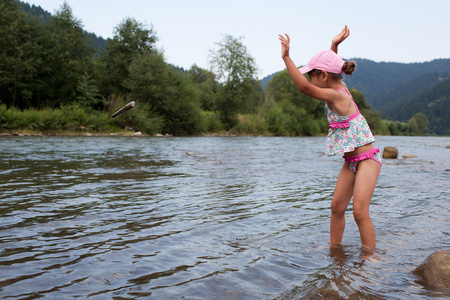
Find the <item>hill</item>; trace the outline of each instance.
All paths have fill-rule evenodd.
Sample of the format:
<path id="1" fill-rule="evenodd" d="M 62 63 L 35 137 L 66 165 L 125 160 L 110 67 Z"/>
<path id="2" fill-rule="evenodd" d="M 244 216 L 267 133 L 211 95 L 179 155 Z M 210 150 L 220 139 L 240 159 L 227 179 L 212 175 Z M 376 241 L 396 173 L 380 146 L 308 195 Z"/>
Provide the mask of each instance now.
<path id="1" fill-rule="evenodd" d="M 28 18 L 32 19 L 33 18 L 37 20 L 41 24 L 45 24 L 49 22 L 52 18 L 52 14 L 44 9 L 40 6 L 31 5 L 25 2 L 17 1 L 22 10 L 27 14 Z M 100 36 L 98 36 L 94 33 L 90 33 L 85 31 L 85 34 L 87 38 L 92 40 L 93 45 L 99 54 L 104 50 L 107 44 L 107 40 Z"/>
<path id="2" fill-rule="evenodd" d="M 389 95 L 385 93 L 395 89 L 411 81 L 415 81 L 423 88 L 431 84 L 435 84 L 435 81 L 430 82 L 426 80 L 427 74 L 437 73 L 450 72 L 450 59 L 439 59 L 428 62 L 418 63 L 377 62 L 366 59 L 355 58 L 357 59 L 349 59 L 356 62 L 357 68 L 351 77 L 345 75 L 345 81 L 349 88 L 354 87 L 366 95 L 367 102 L 371 104 L 374 109 L 381 111 L 383 105 L 398 100 L 395 98 L 389 98 Z M 420 84 L 418 78 L 426 79 Z"/>
<path id="3" fill-rule="evenodd" d="M 19 5 L 22 9 L 23 11 L 27 13 L 29 19 L 30 18 L 35 18 L 41 23 L 48 23 L 52 17 L 51 13 L 43 9 L 39 6 L 31 5 L 27 3 L 18 1 Z"/>
<path id="4" fill-rule="evenodd" d="M 414 80 L 402 86 L 404 89 L 399 88 L 398 91 L 392 92 L 390 94 L 392 98 L 396 99 L 394 103 L 389 103 L 380 111 L 383 115 L 395 120 L 406 122 L 415 114 L 419 112 L 425 115 L 429 121 L 428 127 L 430 132 L 442 135 L 450 135 L 450 72 L 441 74 L 431 74 L 427 77 L 433 77 L 437 82 L 423 88 L 416 88 L 414 85 L 417 80 Z"/>

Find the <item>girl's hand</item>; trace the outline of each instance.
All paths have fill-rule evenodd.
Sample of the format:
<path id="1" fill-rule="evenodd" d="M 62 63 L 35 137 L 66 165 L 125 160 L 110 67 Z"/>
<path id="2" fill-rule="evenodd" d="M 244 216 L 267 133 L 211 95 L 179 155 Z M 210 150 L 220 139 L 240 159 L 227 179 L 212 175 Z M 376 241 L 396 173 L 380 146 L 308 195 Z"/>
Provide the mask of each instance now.
<path id="1" fill-rule="evenodd" d="M 281 55 L 283 59 L 289 56 L 290 44 L 290 38 L 286 33 L 285 35 L 286 37 L 279 35 L 279 39 L 281 42 Z"/>
<path id="2" fill-rule="evenodd" d="M 335 36 L 332 40 L 331 50 L 337 53 L 338 45 L 344 41 L 349 35 L 350 33 L 348 28 L 346 24 L 345 27 L 339 34 Z"/>

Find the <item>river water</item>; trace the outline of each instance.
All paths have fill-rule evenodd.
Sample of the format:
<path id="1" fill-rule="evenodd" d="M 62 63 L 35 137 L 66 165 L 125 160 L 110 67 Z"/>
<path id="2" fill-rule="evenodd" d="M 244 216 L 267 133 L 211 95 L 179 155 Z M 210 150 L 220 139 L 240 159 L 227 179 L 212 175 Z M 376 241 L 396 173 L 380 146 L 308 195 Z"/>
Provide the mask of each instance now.
<path id="1" fill-rule="evenodd" d="M 0 297 L 7 299 L 69 299 L 73 298 L 106 299 L 434 299 L 450 297 L 450 291 L 428 289 L 419 284 L 411 271 L 436 250 L 450 250 L 449 192 L 450 166 L 450 137 L 377 137 L 376 145 L 382 150 L 386 146 L 398 147 L 400 155 L 413 154 L 418 158 L 385 160 L 371 204 L 371 214 L 377 237 L 377 259 L 363 260 L 359 234 L 349 207 L 342 248 L 331 251 L 328 246 L 330 207 L 335 182 L 343 159 L 323 156 L 325 138 L 233 137 L 148 138 L 134 137 L 9 137 L 0 139 Z"/>

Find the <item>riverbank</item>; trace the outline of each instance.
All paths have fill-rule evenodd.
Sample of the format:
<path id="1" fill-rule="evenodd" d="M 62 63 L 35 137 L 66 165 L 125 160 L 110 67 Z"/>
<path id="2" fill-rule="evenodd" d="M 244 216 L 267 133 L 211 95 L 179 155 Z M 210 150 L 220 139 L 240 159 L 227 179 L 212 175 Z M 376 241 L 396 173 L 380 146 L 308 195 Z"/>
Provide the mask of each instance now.
<path id="1" fill-rule="evenodd" d="M 104 137 L 117 136 L 122 136 L 126 137 L 135 136 L 152 136 L 150 135 L 146 135 L 139 132 L 120 132 L 102 133 L 80 132 L 69 132 L 47 133 L 24 132 L 14 132 L 8 133 L 4 132 L 0 133 L 0 137 L 35 137 L 58 136 L 84 136 L 88 137 L 92 136 L 97 137 L 106 136 Z M 165 136 L 163 135 L 157 135 L 160 136 Z"/>
<path id="2" fill-rule="evenodd" d="M 54 136 L 95 137 L 173 137 L 173 135 L 167 133 L 163 134 L 158 133 L 156 134 L 145 134 L 139 131 L 125 131 L 111 132 L 94 132 L 74 131 L 52 132 L 44 132 L 22 131 L 0 132 L 0 137 L 41 137 Z M 193 135 L 192 137 L 196 136 L 211 137 L 219 137 L 254 136 L 262 136 L 273 137 L 278 135 L 270 134 L 236 134 L 231 131 L 222 131 L 224 132 L 207 133 L 203 133 L 199 135 Z M 324 134 L 318 134 L 317 137 L 322 137 L 327 136 Z M 391 136 L 389 135 L 374 135 L 377 136 Z M 447 137 L 445 136 L 438 136 L 432 135 L 435 137 Z M 402 134 L 397 136 L 403 136 Z"/>
<path id="3" fill-rule="evenodd" d="M 173 135 L 167 133 L 163 134 L 158 133 L 153 135 L 149 134 L 145 134 L 139 131 L 135 132 L 135 131 L 108 132 L 77 132 L 73 131 L 59 132 L 40 132 L 18 131 L 14 131 L 12 132 L 0 132 L 0 137 L 39 137 L 58 136 L 91 137 L 173 137 Z M 247 135 L 239 135 L 229 132 L 220 132 L 216 133 L 204 133 L 199 136 L 212 137 L 223 137 L 246 136 L 255 136 L 251 134 Z M 266 136 L 274 136 L 272 135 L 263 135 Z"/>

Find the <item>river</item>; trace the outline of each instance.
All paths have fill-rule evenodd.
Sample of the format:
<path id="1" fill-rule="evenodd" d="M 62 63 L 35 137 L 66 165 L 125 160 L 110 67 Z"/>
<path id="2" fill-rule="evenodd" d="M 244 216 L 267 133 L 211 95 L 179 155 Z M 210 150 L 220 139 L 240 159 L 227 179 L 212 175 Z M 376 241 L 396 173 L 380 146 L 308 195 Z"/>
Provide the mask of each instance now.
<path id="1" fill-rule="evenodd" d="M 418 158 L 385 160 L 371 204 L 371 215 L 376 231 L 378 259 L 363 260 L 358 230 L 349 209 L 342 248 L 332 251 L 328 248 L 330 207 L 335 182 L 343 159 L 324 157 L 325 137 L 192 137 L 180 138 L 110 137 L 6 137 L 0 140 L 0 297 L 7 299 L 65 299 L 78 298 L 101 299 L 421 299 L 442 299 L 450 296 L 450 291 L 434 291 L 421 286 L 411 271 L 436 250 L 450 250 L 450 153 L 448 137 L 377 137 L 376 147 L 395 146 L 401 155 L 412 154 Z"/>

